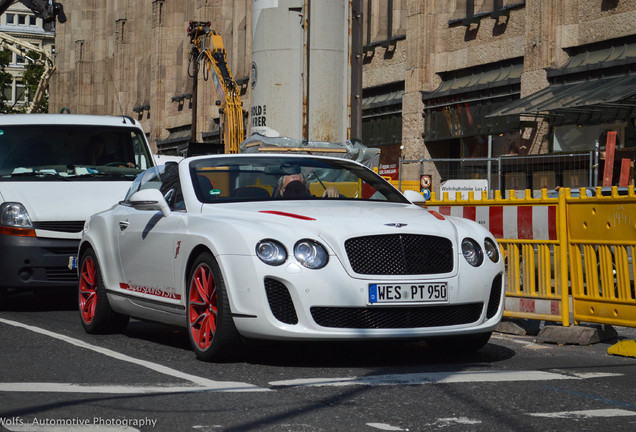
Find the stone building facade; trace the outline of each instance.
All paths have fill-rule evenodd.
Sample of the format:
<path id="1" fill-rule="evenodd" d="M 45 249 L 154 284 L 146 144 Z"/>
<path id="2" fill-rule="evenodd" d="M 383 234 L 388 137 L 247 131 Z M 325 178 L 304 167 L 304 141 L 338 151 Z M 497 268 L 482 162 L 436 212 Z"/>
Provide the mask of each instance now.
<path id="1" fill-rule="evenodd" d="M 610 128 L 618 131 L 617 146 L 631 162 L 636 141 L 631 96 L 636 93 L 632 74 L 636 74 L 636 0 L 360 0 L 363 20 L 362 137 L 365 144 L 382 149 L 383 173 L 397 177 L 400 157 L 408 161 L 451 158 L 460 159 L 594 150 L 594 141 Z M 232 74 L 241 86 L 246 116 L 250 105 L 251 17 L 254 2 L 266 0 L 64 0 L 64 5 L 69 21 L 56 29 L 56 73 L 50 86 L 50 111 L 57 112 L 65 107 L 73 113 L 126 114 L 140 120 L 153 145 L 159 150 L 174 151 L 178 143 L 190 140 L 192 81 L 188 70 L 190 45 L 186 32 L 189 20 L 208 21 L 223 37 Z M 218 143 L 219 116 L 212 84 L 199 83 L 196 141 Z M 437 184 L 447 176 L 441 164 L 406 163 L 402 166 L 401 179 L 417 179 L 422 172 L 431 172 Z M 605 85 L 609 78 L 616 79 L 607 91 L 612 97 L 579 101 L 586 94 L 584 88 L 574 89 L 576 84 Z M 550 178 L 548 186 L 567 185 L 568 178 L 560 173 Z M 557 95 L 572 88 L 578 105 Z M 540 93 L 542 105 L 530 97 Z M 530 176 L 524 187 L 535 187 Z M 484 176 L 478 169 L 469 178 Z"/>

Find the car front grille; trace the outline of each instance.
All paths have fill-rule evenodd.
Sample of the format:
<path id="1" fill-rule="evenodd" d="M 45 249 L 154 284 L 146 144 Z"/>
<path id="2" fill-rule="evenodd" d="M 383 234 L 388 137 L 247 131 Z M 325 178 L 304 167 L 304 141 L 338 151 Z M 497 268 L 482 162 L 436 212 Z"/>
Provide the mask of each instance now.
<path id="1" fill-rule="evenodd" d="M 293 325 L 298 323 L 298 318 L 291 297 L 287 288 L 282 282 L 271 278 L 265 278 L 265 288 L 270 308 L 275 318 L 284 323 Z"/>
<path id="2" fill-rule="evenodd" d="M 78 233 L 82 231 L 84 225 L 84 221 L 41 221 L 39 222 L 34 222 L 33 224 L 35 229 L 47 230 L 50 231 L 70 233 Z"/>
<path id="3" fill-rule="evenodd" d="M 78 281 L 77 271 L 66 268 L 58 267 L 45 267 L 45 272 L 47 280 L 59 282 L 68 282 L 74 284 Z"/>
<path id="4" fill-rule="evenodd" d="M 321 327 L 340 328 L 373 329 L 419 328 L 459 325 L 474 323 L 480 319 L 484 303 L 471 303 L 473 304 L 454 305 L 407 307 L 367 307 L 359 308 L 337 307 L 311 307 L 311 313 L 314 320 Z"/>
<path id="5" fill-rule="evenodd" d="M 454 263 L 452 242 L 447 238 L 435 236 L 410 234 L 392 234 L 390 235 L 378 235 L 352 238 L 345 241 L 345 249 L 352 268 L 357 274 L 380 275 L 391 275 L 430 274 L 447 273 L 452 271 Z"/>

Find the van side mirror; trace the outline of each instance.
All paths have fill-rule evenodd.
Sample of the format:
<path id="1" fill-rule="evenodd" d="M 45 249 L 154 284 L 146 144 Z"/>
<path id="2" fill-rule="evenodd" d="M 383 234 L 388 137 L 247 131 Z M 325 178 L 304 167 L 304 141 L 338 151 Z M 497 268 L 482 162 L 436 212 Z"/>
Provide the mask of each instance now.
<path id="1" fill-rule="evenodd" d="M 161 192 L 157 189 L 144 189 L 136 192 L 130 197 L 129 201 L 133 208 L 142 211 L 161 211 L 164 217 L 167 217 L 171 212 L 170 208 Z"/>

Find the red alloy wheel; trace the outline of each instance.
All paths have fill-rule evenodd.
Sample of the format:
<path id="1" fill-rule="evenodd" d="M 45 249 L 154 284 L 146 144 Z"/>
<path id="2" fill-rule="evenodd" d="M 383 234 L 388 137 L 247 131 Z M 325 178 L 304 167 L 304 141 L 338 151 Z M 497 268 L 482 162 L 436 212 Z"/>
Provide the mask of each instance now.
<path id="1" fill-rule="evenodd" d="M 94 260 L 89 255 L 83 262 L 80 277 L 79 296 L 80 310 L 82 318 L 86 324 L 91 324 L 95 316 L 96 303 L 97 297 L 96 288 L 97 282 L 97 278 Z"/>
<path id="2" fill-rule="evenodd" d="M 194 342 L 200 350 L 205 350 L 209 348 L 216 332 L 218 311 L 218 298 L 216 286 L 213 274 L 209 266 L 203 262 L 196 270 L 192 278 L 189 294 L 189 322 L 191 335 Z"/>

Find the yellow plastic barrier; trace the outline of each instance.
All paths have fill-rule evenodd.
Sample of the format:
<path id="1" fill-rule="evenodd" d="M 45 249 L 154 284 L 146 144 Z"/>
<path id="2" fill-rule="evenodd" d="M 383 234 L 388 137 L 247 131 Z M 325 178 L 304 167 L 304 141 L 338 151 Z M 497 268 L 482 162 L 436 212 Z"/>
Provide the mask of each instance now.
<path id="1" fill-rule="evenodd" d="M 568 287 L 567 274 L 567 250 L 565 202 L 564 197 L 548 198 L 547 191 L 543 190 L 540 198 L 532 198 L 531 191 L 527 190 L 523 199 L 517 199 L 513 193 L 510 198 L 503 199 L 500 192 L 496 191 L 494 199 L 488 199 L 485 191 L 478 200 L 471 191 L 467 200 L 461 200 L 461 194 L 457 193 L 454 200 L 449 200 L 446 192 L 442 195 L 442 199 L 438 200 L 434 192 L 424 206 L 446 215 L 464 217 L 474 220 L 490 230 L 499 243 L 506 261 L 505 307 L 504 316 L 517 318 L 555 321 L 559 321 L 565 326 L 570 326 L 569 311 L 568 290 L 561 287 Z"/>
<path id="2" fill-rule="evenodd" d="M 636 196 L 631 185 L 625 195 L 619 195 L 616 187 L 612 188 L 611 196 L 603 196 L 599 187 L 594 197 L 589 197 L 581 190 L 580 197 L 572 197 L 570 189 L 564 188 L 557 197 L 549 198 L 545 189 L 537 199 L 526 189 L 524 198 L 517 198 L 513 192 L 508 199 L 503 199 L 497 190 L 494 199 L 488 199 L 485 191 L 478 200 L 470 191 L 467 200 L 462 200 L 461 194 L 457 193 L 454 200 L 449 200 L 447 192 L 439 200 L 434 192 L 424 207 L 447 215 L 465 217 L 476 221 L 490 230 L 499 242 L 506 260 L 506 308 L 503 316 L 561 322 L 565 327 L 570 325 L 570 293 L 572 297 L 573 323 L 589 322 L 636 327 L 636 288 L 634 281 L 636 266 L 632 258 L 636 252 Z M 402 189 L 415 189 L 413 185 L 402 183 Z"/>
<path id="3" fill-rule="evenodd" d="M 327 181 L 323 182 L 313 182 L 309 184 L 310 193 L 314 196 L 322 196 L 326 188 L 335 187 L 341 195 L 348 197 L 355 197 L 359 196 L 360 190 L 360 186 L 358 182 L 332 182 Z"/>
<path id="4" fill-rule="evenodd" d="M 636 252 L 636 197 L 633 186 L 629 186 L 627 195 L 619 196 L 616 187 L 612 188 L 611 196 L 602 196 L 598 187 L 595 198 L 567 198 L 568 235 L 573 305 L 573 322 L 589 322 L 636 327 L 636 295 L 634 282 L 635 264 L 632 258 Z"/>

